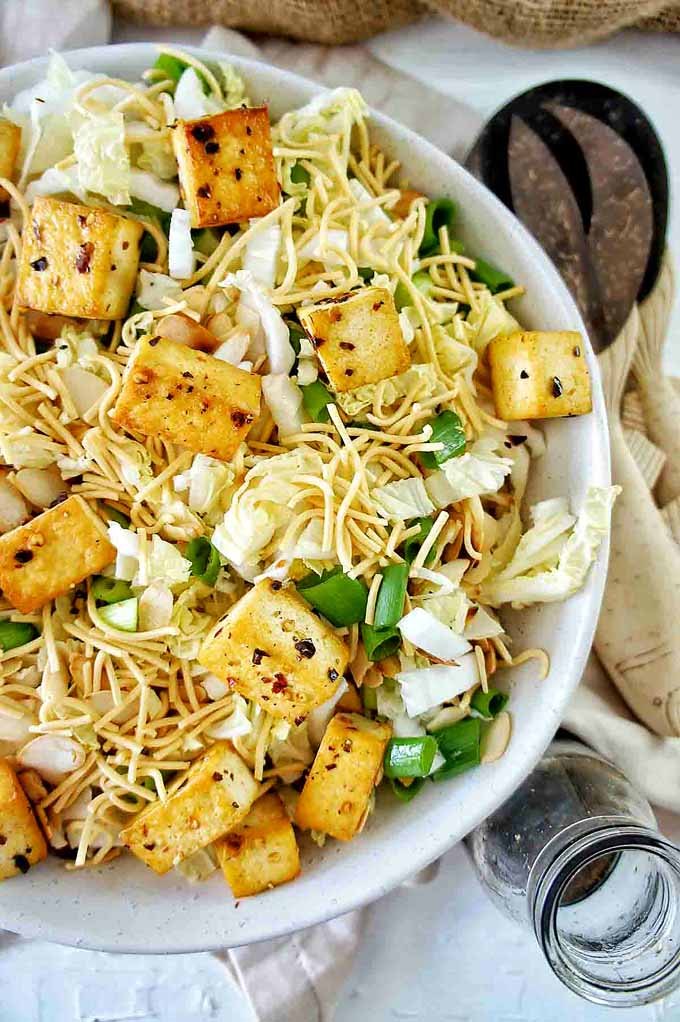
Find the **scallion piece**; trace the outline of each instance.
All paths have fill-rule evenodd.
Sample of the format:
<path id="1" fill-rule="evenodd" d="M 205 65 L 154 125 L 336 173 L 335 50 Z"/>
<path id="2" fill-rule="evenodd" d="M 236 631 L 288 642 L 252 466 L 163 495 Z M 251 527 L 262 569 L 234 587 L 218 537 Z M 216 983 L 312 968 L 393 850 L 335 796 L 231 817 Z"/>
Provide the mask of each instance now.
<path id="1" fill-rule="evenodd" d="M 298 325 L 289 321 L 286 321 L 286 325 L 288 329 L 290 343 L 295 353 L 296 357 L 299 356 L 301 348 L 301 341 L 306 335 L 303 329 Z"/>
<path id="2" fill-rule="evenodd" d="M 303 184 L 309 187 L 310 181 L 310 175 L 306 168 L 298 161 L 292 166 L 290 173 L 290 179 L 293 184 Z"/>
<path id="3" fill-rule="evenodd" d="M 470 274 L 473 279 L 484 284 L 493 294 L 514 287 L 514 281 L 508 274 L 482 259 L 477 258 L 475 268 Z"/>
<path id="4" fill-rule="evenodd" d="M 440 751 L 446 762 L 432 775 L 435 781 L 446 780 L 479 765 L 480 757 L 481 721 L 477 718 L 467 718 L 433 733 Z"/>
<path id="5" fill-rule="evenodd" d="M 193 248 L 208 258 L 216 250 L 220 243 L 221 237 L 219 233 L 213 228 L 204 228 L 193 232 L 192 233 Z"/>
<path id="6" fill-rule="evenodd" d="M 419 532 L 406 540 L 402 546 L 401 553 L 407 563 L 411 564 L 431 530 L 434 523 L 432 519 L 427 517 L 417 519 L 410 524 L 419 526 Z M 434 546 L 429 552 L 425 558 L 425 566 L 433 561 L 435 554 Z"/>
<path id="7" fill-rule="evenodd" d="M 373 627 L 376 631 L 394 627 L 403 615 L 403 609 L 409 573 L 409 565 L 405 563 L 389 565 L 383 569 L 382 580 L 378 593 L 375 607 Z"/>
<path id="8" fill-rule="evenodd" d="M 428 203 L 426 207 L 426 218 L 423 236 L 419 250 L 419 254 L 425 257 L 434 253 L 439 245 L 439 230 L 445 226 L 451 229 L 455 220 L 456 208 L 454 203 L 446 198 L 439 198 Z"/>
<path id="9" fill-rule="evenodd" d="M 491 719 L 495 717 L 504 709 L 508 702 L 508 695 L 495 688 L 489 688 L 486 693 L 480 688 L 474 694 L 471 700 L 471 707 L 483 717 L 486 719 Z"/>
<path id="10" fill-rule="evenodd" d="M 38 637 L 39 633 L 36 627 L 32 624 L 28 622 L 14 622 L 10 620 L 2 620 L 0 623 L 0 648 L 4 652 L 21 647 Z"/>
<path id="11" fill-rule="evenodd" d="M 133 594 L 129 582 L 111 577 L 105 576 L 96 576 L 91 583 L 91 592 L 95 599 L 108 605 L 111 605 L 131 598 Z"/>
<path id="12" fill-rule="evenodd" d="M 190 66 L 185 61 L 166 53 L 161 53 L 153 66 L 157 69 L 161 70 L 166 77 L 176 84 L 178 83 L 182 75 Z M 209 94 L 210 90 L 203 74 L 199 71 L 195 69 L 201 83 L 204 94 Z"/>
<path id="13" fill-rule="evenodd" d="M 100 616 L 110 627 L 127 632 L 133 632 L 137 631 L 138 625 L 138 604 L 139 602 L 137 598 L 132 598 L 100 608 L 99 612 Z"/>
<path id="14" fill-rule="evenodd" d="M 127 312 L 127 319 L 142 312 L 146 312 L 147 311 L 139 302 L 135 297 L 131 302 Z"/>
<path id="15" fill-rule="evenodd" d="M 372 267 L 358 267 L 358 273 L 364 283 L 369 283 L 372 279 L 375 273 Z"/>
<path id="16" fill-rule="evenodd" d="M 333 397 L 326 387 L 318 379 L 312 383 L 301 387 L 304 407 L 313 422 L 328 422 L 330 417 L 327 409 L 327 405 L 333 402 Z"/>
<path id="17" fill-rule="evenodd" d="M 411 279 L 412 283 L 423 295 L 427 296 L 430 292 L 433 285 L 432 279 L 429 273 L 424 271 L 417 271 Z M 400 280 L 395 289 L 394 296 L 395 304 L 398 310 L 413 304 L 412 296 L 404 283 Z"/>
<path id="18" fill-rule="evenodd" d="M 429 421 L 432 431 L 429 442 L 443 443 L 443 449 L 435 451 L 420 452 L 419 457 L 425 468 L 436 469 L 451 458 L 461 455 L 465 452 L 466 440 L 465 433 L 460 417 L 454 412 L 447 409 Z"/>
<path id="19" fill-rule="evenodd" d="M 196 537 L 190 541 L 186 549 L 185 556 L 191 563 L 191 574 L 207 585 L 213 586 L 217 579 L 220 568 L 220 558 L 217 549 L 204 537 Z"/>
<path id="20" fill-rule="evenodd" d="M 306 600 L 336 627 L 345 626 L 363 621 L 365 615 L 368 593 L 365 585 L 357 579 L 351 579 L 338 568 L 320 575 L 313 573 L 298 582 L 297 589 Z"/>
<path id="21" fill-rule="evenodd" d="M 425 778 L 414 778 L 409 785 L 405 785 L 395 778 L 388 778 L 391 787 L 396 797 L 401 801 L 406 803 L 411 801 L 421 790 L 425 782 Z"/>
<path id="22" fill-rule="evenodd" d="M 131 523 L 129 518 L 122 512 L 116 508 L 108 504 L 103 504 L 102 509 L 107 520 L 115 522 L 123 528 L 129 529 Z"/>
<path id="23" fill-rule="evenodd" d="M 377 629 L 370 625 L 363 623 L 361 627 L 362 638 L 367 658 L 371 661 L 379 661 L 397 652 L 401 643 L 401 635 L 396 628 Z"/>
<path id="24" fill-rule="evenodd" d="M 363 685 L 361 689 L 362 700 L 364 709 L 368 711 L 377 711 L 377 695 L 376 690 L 377 689 Z"/>
<path id="25" fill-rule="evenodd" d="M 409 777 L 418 778 L 428 776 L 438 748 L 436 740 L 430 735 L 419 737 L 392 738 L 388 743 L 385 753 L 383 765 L 385 775 L 389 778 L 400 778 Z"/>

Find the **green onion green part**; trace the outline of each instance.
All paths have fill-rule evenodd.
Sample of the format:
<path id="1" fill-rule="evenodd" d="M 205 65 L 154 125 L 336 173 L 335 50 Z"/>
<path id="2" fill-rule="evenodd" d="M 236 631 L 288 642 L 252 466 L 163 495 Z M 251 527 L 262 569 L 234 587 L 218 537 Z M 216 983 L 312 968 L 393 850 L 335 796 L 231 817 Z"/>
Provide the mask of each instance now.
<path id="1" fill-rule="evenodd" d="M 342 573 L 341 569 L 337 568 L 319 575 L 314 572 L 297 583 L 297 589 L 306 600 L 336 627 L 345 626 L 363 621 L 365 615 L 368 596 L 366 585 L 357 579 L 352 579 Z"/>
<path id="2" fill-rule="evenodd" d="M 326 387 L 318 379 L 311 384 L 301 387 L 304 408 L 310 417 L 314 422 L 328 422 L 330 417 L 326 406 L 334 401 L 333 397 Z"/>
<path id="3" fill-rule="evenodd" d="M 472 279 L 482 283 L 494 294 L 515 286 L 514 280 L 505 272 L 497 268 L 483 259 L 477 258 L 474 270 L 469 272 Z"/>
<path id="4" fill-rule="evenodd" d="M 385 775 L 389 778 L 398 778 L 411 777 L 418 778 L 425 777 L 429 774 L 438 748 L 436 739 L 430 735 L 419 737 L 392 738 L 388 743 L 385 753 L 383 766 Z"/>
<path id="5" fill-rule="evenodd" d="M 427 296 L 431 291 L 433 284 L 432 278 L 428 272 L 424 271 L 417 271 L 412 278 L 412 283 L 423 295 Z M 413 305 L 412 297 L 406 285 L 400 280 L 395 289 L 394 298 L 396 306 L 399 311 L 403 308 L 407 306 Z"/>
<path id="6" fill-rule="evenodd" d="M 26 622 L 14 622 L 10 620 L 2 620 L 0 623 L 0 648 L 4 652 L 21 647 L 38 637 L 39 633 L 37 628 L 33 624 Z"/>
<path id="7" fill-rule="evenodd" d="M 184 72 L 190 65 L 178 58 L 166 53 L 161 53 L 153 66 L 163 72 L 165 76 L 175 83 L 176 85 Z M 203 74 L 194 68 L 201 82 L 204 94 L 209 94 L 210 90 Z"/>
<path id="8" fill-rule="evenodd" d="M 212 228 L 203 228 L 192 232 L 193 246 L 195 250 L 208 257 L 216 250 L 220 243 L 221 239 L 219 232 Z"/>
<path id="9" fill-rule="evenodd" d="M 491 719 L 497 716 L 506 706 L 509 698 L 507 694 L 495 688 L 489 688 L 486 693 L 480 688 L 474 694 L 471 700 L 471 707 L 486 719 Z"/>
<path id="10" fill-rule="evenodd" d="M 455 220 L 456 208 L 454 203 L 446 197 L 429 201 L 426 207 L 426 216 L 425 227 L 418 255 L 425 257 L 433 254 L 439 248 L 439 232 L 442 227 L 452 228 Z"/>
<path id="11" fill-rule="evenodd" d="M 358 273 L 364 283 L 370 283 L 375 273 L 372 267 L 358 267 Z"/>
<path id="12" fill-rule="evenodd" d="M 306 335 L 303 329 L 298 325 L 289 321 L 286 321 L 286 325 L 288 329 L 290 343 L 295 353 L 296 357 L 299 356 L 301 348 L 301 341 Z"/>
<path id="13" fill-rule="evenodd" d="M 373 626 L 363 623 L 361 627 L 362 639 L 367 657 L 370 661 L 379 661 L 397 652 L 401 643 L 401 635 L 396 628 L 377 629 Z"/>
<path id="14" fill-rule="evenodd" d="M 217 579 L 220 568 L 220 558 L 217 549 L 204 537 L 196 537 L 190 541 L 186 549 L 185 556 L 191 563 L 191 574 L 207 585 L 213 586 Z"/>
<path id="15" fill-rule="evenodd" d="M 290 174 L 290 180 L 295 184 L 303 184 L 309 187 L 310 181 L 310 175 L 306 168 L 299 162 L 296 162 L 291 169 Z"/>
<path id="16" fill-rule="evenodd" d="M 135 297 L 132 301 L 128 309 L 127 318 L 129 318 L 137 314 L 147 311 L 139 302 Z"/>
<path id="17" fill-rule="evenodd" d="M 111 605 L 131 598 L 133 594 L 129 582 L 111 577 L 110 576 L 95 576 L 91 584 L 91 592 L 95 599 L 108 605 Z"/>
<path id="18" fill-rule="evenodd" d="M 419 526 L 419 532 L 406 540 L 401 548 L 401 553 L 408 564 L 411 564 L 431 530 L 434 523 L 432 519 L 427 517 L 414 520 L 411 524 Z M 432 563 L 435 555 L 435 551 L 433 547 L 425 558 L 425 565 Z"/>
<path id="19" fill-rule="evenodd" d="M 100 616 L 110 627 L 127 632 L 133 632 L 137 631 L 138 625 L 138 606 L 139 602 L 137 598 L 132 598 L 100 608 L 99 612 Z"/>
<path id="20" fill-rule="evenodd" d="M 403 609 L 407 586 L 409 570 L 409 565 L 405 563 L 389 565 L 383 569 L 381 582 L 376 601 L 373 624 L 373 628 L 377 631 L 394 627 L 403 615 Z"/>
<path id="21" fill-rule="evenodd" d="M 377 696 L 376 689 L 368 686 L 362 686 L 361 691 L 362 700 L 364 709 L 368 711 L 377 711 Z"/>
<path id="22" fill-rule="evenodd" d="M 480 757 L 481 721 L 477 718 L 468 718 L 432 733 L 446 762 L 432 775 L 435 781 L 446 780 L 479 765 Z"/>
<path id="23" fill-rule="evenodd" d="M 130 526 L 130 519 L 122 512 L 116 508 L 108 504 L 104 503 L 102 507 L 103 512 L 107 520 L 115 522 L 123 528 L 128 529 Z"/>
<path id="24" fill-rule="evenodd" d="M 395 778 L 388 778 L 391 787 L 396 797 L 401 801 L 407 803 L 411 801 L 421 790 L 425 782 L 425 778 L 415 778 L 409 785 L 405 785 Z"/>
<path id="25" fill-rule="evenodd" d="M 443 443 L 443 450 L 420 452 L 419 457 L 425 468 L 436 469 L 451 458 L 461 455 L 465 452 L 466 441 L 465 432 L 460 417 L 454 412 L 447 409 L 429 421 L 432 431 L 429 442 Z"/>

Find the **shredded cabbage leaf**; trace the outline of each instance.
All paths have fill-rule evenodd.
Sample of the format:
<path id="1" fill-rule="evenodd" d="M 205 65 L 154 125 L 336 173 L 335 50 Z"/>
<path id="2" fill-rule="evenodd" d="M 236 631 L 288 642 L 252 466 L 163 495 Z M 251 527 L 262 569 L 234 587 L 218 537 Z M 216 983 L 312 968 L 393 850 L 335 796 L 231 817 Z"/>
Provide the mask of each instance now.
<path id="1" fill-rule="evenodd" d="M 423 480 L 419 477 L 412 477 L 407 479 L 399 480 L 373 489 L 372 494 L 383 516 L 392 521 L 403 521 L 413 518 L 427 516 L 433 512 L 435 508 L 429 497 Z"/>
<path id="2" fill-rule="evenodd" d="M 382 405 L 389 406 L 408 393 L 415 387 L 415 400 L 427 393 L 429 395 L 435 394 L 440 387 L 434 366 L 430 363 L 419 363 L 413 365 L 403 373 L 374 384 L 367 384 L 358 388 L 335 395 L 335 400 L 346 414 L 354 416 L 372 404 L 378 392 L 378 388 L 382 388 Z"/>
<path id="3" fill-rule="evenodd" d="M 78 177 L 81 188 L 103 196 L 114 205 L 128 205 L 130 201 L 130 161 L 125 142 L 124 118 L 122 113 L 113 111 L 84 119 L 73 135 L 73 147 L 78 167 Z"/>
<path id="4" fill-rule="evenodd" d="M 435 507 L 443 508 L 455 502 L 474 496 L 497 492 L 503 484 L 505 477 L 510 473 L 513 463 L 510 458 L 501 456 L 494 452 L 499 440 L 495 436 L 489 437 L 482 436 L 462 456 L 451 458 L 425 480 L 425 487 L 429 496 Z"/>

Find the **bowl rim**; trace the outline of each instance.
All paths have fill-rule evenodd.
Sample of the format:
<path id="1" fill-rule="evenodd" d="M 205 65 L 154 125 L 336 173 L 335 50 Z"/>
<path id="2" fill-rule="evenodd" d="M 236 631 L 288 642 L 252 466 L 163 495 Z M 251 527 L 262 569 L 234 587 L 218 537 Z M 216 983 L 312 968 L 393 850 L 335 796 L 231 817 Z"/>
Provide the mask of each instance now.
<path id="1" fill-rule="evenodd" d="M 553 690 L 553 699 L 542 730 L 527 739 L 527 754 L 486 792 L 472 812 L 467 813 L 463 832 L 452 824 L 433 827 L 426 846 L 413 856 L 395 856 L 382 862 L 380 871 L 363 877 L 356 889 L 345 888 L 341 901 L 319 897 L 314 904 L 300 905 L 299 917 L 271 926 L 253 924 L 232 946 L 255 943 L 289 934 L 362 907 L 379 898 L 450 849 L 509 797 L 540 759 L 556 731 L 568 701 L 580 680 L 590 651 L 606 581 L 609 539 L 605 537 L 582 592 L 584 600 L 579 618 L 572 622 L 573 656 Z M 590 340 L 575 303 L 551 261 L 531 234 L 500 200 L 455 160 L 410 129 L 370 107 L 371 121 L 389 134 L 411 145 L 426 165 L 438 167 L 453 185 L 461 179 L 472 193 L 504 225 L 514 244 L 524 248 L 533 262 L 539 263 L 545 282 L 587 340 L 593 392 L 593 435 L 597 442 L 593 453 L 592 480 L 602 486 L 610 483 L 609 437 L 602 385 Z M 155 935 L 156 945 L 148 947 L 148 935 L 111 932 L 107 936 L 83 937 L 66 918 L 59 926 L 41 918 L 41 896 L 37 893 L 29 911 L 18 911 L 4 904 L 0 888 L 0 909 L 2 925 L 22 935 L 95 950 L 129 953 L 182 953 L 224 949 L 225 942 L 209 935 L 199 939 L 166 931 Z M 59 51 L 68 63 L 96 70 L 136 61 L 152 63 L 160 45 L 153 42 L 136 42 Z M 212 49 L 180 44 L 180 48 L 192 55 L 209 60 L 225 60 L 254 77 L 276 78 L 301 93 L 329 91 L 328 87 L 268 63 Z M 49 57 L 39 57 L 0 69 L 0 90 L 19 72 L 37 79 L 45 70 Z"/>

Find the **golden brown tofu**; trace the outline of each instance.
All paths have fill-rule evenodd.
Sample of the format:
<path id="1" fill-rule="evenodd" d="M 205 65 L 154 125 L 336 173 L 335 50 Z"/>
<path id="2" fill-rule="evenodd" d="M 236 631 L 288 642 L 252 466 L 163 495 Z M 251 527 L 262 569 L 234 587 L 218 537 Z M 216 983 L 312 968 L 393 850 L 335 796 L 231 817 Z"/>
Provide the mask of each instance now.
<path id="1" fill-rule="evenodd" d="M 0 880 L 27 872 L 31 866 L 45 859 L 47 855 L 47 846 L 43 835 L 15 772 L 6 760 L 0 758 Z"/>
<path id="2" fill-rule="evenodd" d="M 120 427 L 145 436 L 157 436 L 186 448 L 226 461 L 231 457 L 247 434 L 260 409 L 261 384 L 259 375 L 243 371 L 224 361 L 165 338 L 153 337 L 140 340 L 125 372 L 122 388 L 112 414 L 113 419 Z"/>
<path id="3" fill-rule="evenodd" d="M 99 572 L 115 559 L 116 550 L 108 540 L 104 524 L 80 496 L 72 496 L 61 503 L 45 511 L 25 524 L 0 537 L 0 586 L 8 600 L 22 613 L 31 613 L 91 575 Z"/>
<path id="4" fill-rule="evenodd" d="M 410 365 L 410 354 L 402 333 L 393 297 L 386 288 L 372 287 L 350 293 L 333 300 L 299 310 L 299 318 L 317 352 L 332 389 L 337 392 L 344 392 L 391 377 L 405 371 Z"/>
<path id="5" fill-rule="evenodd" d="M 0 120 L 0 178 L 13 179 L 14 171 L 21 143 L 21 127 L 7 120 Z M 0 202 L 5 202 L 9 197 L 6 189 L 0 187 Z"/>
<path id="6" fill-rule="evenodd" d="M 318 831 L 344 841 L 350 840 L 361 830 L 368 810 L 371 793 L 381 776 L 384 752 L 391 735 L 391 725 L 376 722 L 358 714 L 342 713 L 334 716 L 329 723 L 297 804 L 295 822 L 300 828 Z"/>
<path id="7" fill-rule="evenodd" d="M 272 150 L 268 111 L 266 107 L 254 108 L 239 108 L 193 121 L 178 121 L 173 132 L 173 144 L 179 168 L 180 183 L 185 206 L 190 211 L 193 227 L 215 226 L 244 221 L 252 217 L 261 217 L 275 208 L 279 201 L 279 188 Z"/>
<path id="8" fill-rule="evenodd" d="M 257 702 L 272 716 L 298 723 L 315 707 L 320 705 L 332 696 L 347 665 L 348 653 L 346 646 L 329 625 L 314 614 L 309 606 L 294 589 L 282 588 L 280 583 L 267 579 L 254 586 L 217 625 L 202 646 L 198 658 L 200 663 L 243 695 Z"/>
<path id="9" fill-rule="evenodd" d="M 226 880 L 236 898 L 249 896 L 294 879 L 300 872 L 299 852 L 293 827 L 278 795 L 268 792 L 254 804 L 246 818 L 240 825 L 215 844 L 217 857 Z"/>
<path id="10" fill-rule="evenodd" d="M 246 816 L 260 792 L 260 785 L 254 779 L 250 770 L 233 748 L 230 742 L 221 741 L 210 747 L 207 752 L 191 765 L 186 783 L 164 803 L 157 801 L 141 812 L 121 833 L 121 839 L 132 852 L 158 874 L 163 874 L 198 850 L 205 847 L 236 827 Z"/>
<path id="11" fill-rule="evenodd" d="M 504 420 L 546 418 L 581 415 L 592 411 L 591 387 L 583 340 L 578 332 L 535 332 L 525 331 L 497 337 L 488 346 L 494 402 L 497 415 Z"/>
<path id="12" fill-rule="evenodd" d="M 17 285 L 17 301 L 19 305 L 44 312 L 93 319 L 111 320 L 123 317 L 127 311 L 137 275 L 140 245 L 144 229 L 142 224 L 98 208 L 91 208 L 46 197 L 37 197 L 23 232 L 22 256 Z"/>

